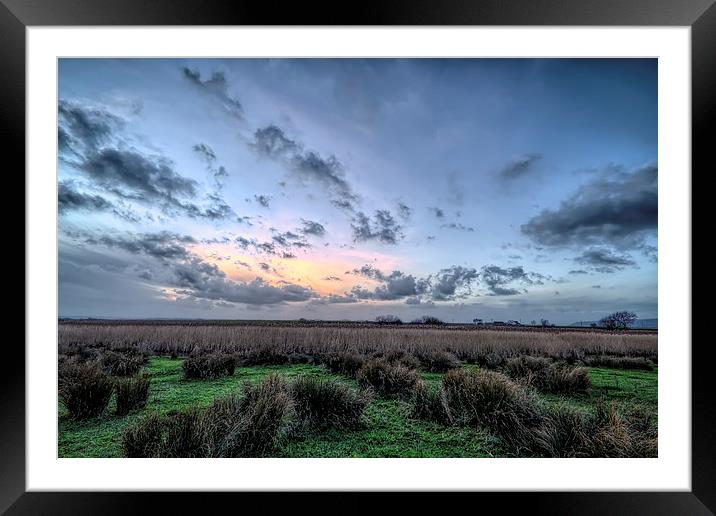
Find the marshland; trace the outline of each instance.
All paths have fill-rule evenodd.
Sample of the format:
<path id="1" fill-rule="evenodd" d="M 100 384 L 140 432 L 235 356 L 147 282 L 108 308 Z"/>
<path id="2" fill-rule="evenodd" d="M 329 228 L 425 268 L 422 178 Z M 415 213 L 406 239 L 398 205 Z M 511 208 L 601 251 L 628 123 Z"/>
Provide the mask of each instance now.
<path id="1" fill-rule="evenodd" d="M 59 457 L 644 457 L 657 456 L 657 332 L 568 330 L 562 329 L 495 329 L 458 326 L 356 324 L 343 326 L 330 323 L 252 323 L 132 321 L 72 321 L 59 324 L 59 450 Z"/>

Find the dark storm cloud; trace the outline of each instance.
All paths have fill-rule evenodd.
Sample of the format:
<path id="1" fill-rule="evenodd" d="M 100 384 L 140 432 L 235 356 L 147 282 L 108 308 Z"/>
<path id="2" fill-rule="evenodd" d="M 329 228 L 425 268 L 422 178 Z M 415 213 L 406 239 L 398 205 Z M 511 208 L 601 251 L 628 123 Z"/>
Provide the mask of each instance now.
<path id="1" fill-rule="evenodd" d="M 254 200 L 259 203 L 262 207 L 268 208 L 270 204 L 271 198 L 270 196 L 262 195 L 254 195 Z"/>
<path id="2" fill-rule="evenodd" d="M 172 260 L 190 258 L 190 252 L 186 249 L 186 244 L 196 244 L 197 242 L 192 236 L 182 235 L 166 231 L 155 233 L 117 235 L 96 237 L 88 234 L 84 239 L 85 243 L 113 248 L 118 248 L 134 254 L 141 254 L 155 258 Z"/>
<path id="3" fill-rule="evenodd" d="M 374 240 L 389 244 L 395 244 L 404 237 L 401 227 L 397 222 L 389 210 L 377 210 L 372 220 L 362 212 L 357 212 L 351 223 L 354 242 L 360 242 Z"/>
<path id="4" fill-rule="evenodd" d="M 153 269 L 149 267 L 143 268 L 139 271 L 142 279 L 154 278 L 157 282 L 174 288 L 177 294 L 191 298 L 255 305 L 272 304 L 295 301 L 304 301 L 317 296 L 311 289 L 290 283 L 273 286 L 258 278 L 250 282 L 239 282 L 227 279 L 224 273 L 215 265 L 207 262 L 189 251 L 185 245 L 198 243 L 194 238 L 167 232 L 119 236 L 85 237 L 84 244 L 116 248 L 157 260 Z M 265 269 L 269 265 L 261 263 L 261 268 Z M 251 267 L 243 262 L 239 262 L 242 266 Z"/>
<path id="5" fill-rule="evenodd" d="M 176 172 L 172 161 L 162 156 L 148 156 L 121 143 L 117 148 L 99 146 L 112 139 L 113 133 L 123 125 L 123 120 L 101 109 L 91 108 L 62 100 L 59 105 L 60 119 L 59 135 L 61 150 L 71 148 L 74 158 L 65 160 L 69 165 L 86 174 L 94 186 L 120 198 L 160 207 L 166 214 L 181 214 L 194 218 L 205 218 L 216 220 L 234 215 L 233 210 L 216 194 L 209 195 L 209 206 L 203 207 L 191 201 L 197 197 L 197 182 Z M 207 162 L 218 184 L 227 171 L 222 167 L 214 168 L 215 153 L 205 144 L 198 144 L 193 147 Z M 128 208 L 117 209 L 117 214 L 128 219 L 136 218 Z M 70 142 L 81 142 L 78 146 Z"/>
<path id="6" fill-rule="evenodd" d="M 542 156 L 537 153 L 530 153 L 514 159 L 507 164 L 500 172 L 500 177 L 506 180 L 510 180 L 517 179 L 526 175 L 533 169 L 536 162 L 540 160 Z"/>
<path id="7" fill-rule="evenodd" d="M 278 286 L 274 286 L 259 278 L 249 282 L 236 282 L 220 278 L 210 278 L 187 293 L 195 297 L 214 300 L 221 300 L 234 303 L 243 303 L 249 305 L 271 305 L 289 302 L 297 302 L 306 301 L 317 296 L 315 292 L 308 288 L 299 285 L 287 283 Z"/>
<path id="8" fill-rule="evenodd" d="M 61 150 L 69 148 L 72 141 L 79 141 L 85 149 L 94 149 L 104 142 L 108 141 L 113 132 L 125 123 L 122 119 L 102 109 L 83 105 L 61 99 L 58 106 L 59 124 L 59 132 L 58 136 Z"/>
<path id="9" fill-rule="evenodd" d="M 320 184 L 332 195 L 336 197 L 334 201 L 349 203 L 358 199 L 345 176 L 344 165 L 334 156 L 330 155 L 325 157 L 314 151 L 305 151 L 302 144 L 287 137 L 282 129 L 273 124 L 263 128 L 257 129 L 254 134 L 254 140 L 249 145 L 259 154 L 276 160 L 282 163 L 298 181 Z M 350 204 L 343 207 L 347 208 Z"/>
<path id="10" fill-rule="evenodd" d="M 206 206 L 201 206 L 192 201 L 197 197 L 197 182 L 175 172 L 173 162 L 161 156 L 146 156 L 135 150 L 106 148 L 91 153 L 75 165 L 78 169 L 82 170 L 93 183 L 106 191 L 125 199 L 160 207 L 163 211 L 172 215 L 180 214 L 193 218 L 206 218 L 212 220 L 224 219 L 235 215 L 233 210 L 218 193 L 209 194 L 207 198 L 209 202 Z"/>
<path id="11" fill-rule="evenodd" d="M 71 182 L 60 182 L 58 185 L 58 208 L 60 215 L 70 211 L 81 210 L 104 211 L 113 209 L 114 205 L 103 197 L 79 192 L 75 189 Z"/>
<path id="12" fill-rule="evenodd" d="M 523 285 L 542 285 L 546 277 L 540 274 L 532 272 L 526 272 L 522 266 L 504 268 L 492 265 L 482 267 L 480 276 L 482 284 L 486 286 L 491 295 L 515 295 L 525 291 L 519 290 L 511 286 L 512 283 L 519 283 Z"/>
<path id="13" fill-rule="evenodd" d="M 658 212 L 657 165 L 652 164 L 627 172 L 618 167 L 607 170 L 601 177 L 581 187 L 556 210 L 544 210 L 521 227 L 522 232 L 536 243 L 552 247 L 595 245 L 609 244 L 621 249 L 629 249 L 639 247 L 647 234 L 656 234 Z"/>
<path id="14" fill-rule="evenodd" d="M 220 102 L 225 111 L 229 114 L 239 119 L 243 119 L 243 108 L 240 102 L 228 94 L 228 84 L 224 73 L 220 71 L 214 71 L 210 78 L 202 80 L 201 75 L 199 71 L 183 67 L 181 72 L 185 78 L 200 91 Z"/>
<path id="15" fill-rule="evenodd" d="M 353 296 L 360 299 L 381 300 L 393 300 L 419 297 L 423 296 L 437 300 L 451 300 L 466 295 L 470 290 L 470 286 L 478 279 L 478 274 L 475 269 L 458 266 L 452 266 L 426 278 L 418 278 L 412 275 L 396 270 L 387 275 L 371 265 L 368 264 L 349 272 L 382 283 L 371 291 L 361 286 L 355 287 L 351 292 Z"/>
<path id="16" fill-rule="evenodd" d="M 123 197 L 150 202 L 156 201 L 173 206 L 182 205 L 178 198 L 183 197 L 192 198 L 196 196 L 196 182 L 179 175 L 174 171 L 172 162 L 164 158 L 149 158 L 136 151 L 113 149 L 108 148 L 89 155 L 79 166 L 94 183 Z"/>
<path id="17" fill-rule="evenodd" d="M 574 262 L 588 267 L 597 272 L 608 273 L 613 273 L 627 268 L 636 266 L 636 262 L 627 254 L 620 255 L 615 253 L 608 249 L 602 248 L 591 248 L 574 258 Z"/>
<path id="18" fill-rule="evenodd" d="M 431 296 L 434 300 L 451 300 L 457 297 L 464 297 L 470 293 L 472 284 L 477 281 L 479 275 L 476 269 L 459 266 L 452 266 L 442 270 L 433 277 L 430 278 Z"/>
<path id="19" fill-rule="evenodd" d="M 317 222 L 305 219 L 301 219 L 302 228 L 299 230 L 305 235 L 311 235 L 320 237 L 324 236 L 326 232 L 325 227 L 321 224 Z"/>
<path id="20" fill-rule="evenodd" d="M 444 224 L 441 226 L 442 228 L 453 229 L 466 232 L 474 232 L 475 228 L 471 226 L 466 226 L 460 223 L 456 223 L 452 222 L 453 223 L 448 223 Z"/>

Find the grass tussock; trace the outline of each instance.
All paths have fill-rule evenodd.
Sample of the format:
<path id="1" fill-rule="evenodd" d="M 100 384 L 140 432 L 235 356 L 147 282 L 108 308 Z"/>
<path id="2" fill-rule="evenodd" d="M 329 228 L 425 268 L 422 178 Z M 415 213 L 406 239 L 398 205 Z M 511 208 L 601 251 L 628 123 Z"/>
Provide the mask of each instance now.
<path id="1" fill-rule="evenodd" d="M 588 371 L 585 367 L 575 367 L 559 363 L 554 363 L 549 359 L 542 357 L 524 356 L 507 360 L 504 369 L 505 374 L 515 380 L 544 392 L 559 394 L 579 394 L 587 392 L 591 386 Z"/>
<path id="2" fill-rule="evenodd" d="M 409 399 L 412 395 L 416 384 L 420 382 L 420 377 L 416 370 L 394 363 L 392 364 L 382 359 L 369 360 L 358 372 L 357 377 L 360 386 L 365 389 L 371 389 L 380 396 L 386 398 L 396 398 Z"/>
<path id="3" fill-rule="evenodd" d="M 114 380 L 114 385 L 116 396 L 116 414 L 121 416 L 129 413 L 129 412 L 143 408 L 146 404 L 148 398 L 150 382 L 149 375 L 145 373 L 130 377 L 121 377 Z"/>
<path id="4" fill-rule="evenodd" d="M 593 413 L 582 410 L 566 405 L 558 405 L 545 409 L 545 415 L 539 427 L 534 431 L 532 439 L 532 450 L 540 456 L 565 458 L 578 457 L 612 458 L 647 457 L 658 457 L 657 429 L 651 420 L 651 415 L 637 407 L 620 414 L 614 405 L 606 405 L 600 404 Z"/>
<path id="5" fill-rule="evenodd" d="M 365 393 L 359 394 L 347 386 L 335 380 L 326 380 L 311 376 L 302 376 L 295 379 L 289 386 L 290 394 L 293 402 L 296 420 L 301 429 L 322 430 L 331 427 L 342 429 L 356 428 L 360 426 L 363 412 L 369 400 Z"/>
<path id="6" fill-rule="evenodd" d="M 123 456 L 131 458 L 145 457 L 150 458 L 194 458 L 207 456 L 207 444 L 204 423 L 205 413 L 197 409 L 188 409 L 183 411 L 173 411 L 163 415 L 156 413 L 151 413 L 125 429 L 122 438 L 122 448 Z"/>
<path id="7" fill-rule="evenodd" d="M 59 370 L 59 397 L 73 419 L 80 420 L 101 416 L 106 409 L 113 390 L 113 384 L 111 378 L 94 362 L 82 362 L 78 360 L 69 360 L 62 364 Z"/>
<path id="8" fill-rule="evenodd" d="M 146 361 L 144 355 L 135 350 L 124 350 L 120 351 L 110 350 L 105 350 L 100 354 L 99 361 L 103 370 L 110 375 L 123 377 L 135 375 L 142 369 Z"/>
<path id="9" fill-rule="evenodd" d="M 444 373 L 452 369 L 455 369 L 461 367 L 461 361 L 453 354 L 446 351 L 426 351 L 418 353 L 417 358 L 418 358 L 422 369 L 429 372 L 438 373 Z"/>
<path id="10" fill-rule="evenodd" d="M 374 354 L 372 358 L 384 360 L 391 364 L 395 364 L 403 366 L 409 369 L 416 369 L 420 368 L 421 364 L 420 360 L 415 356 L 401 349 L 396 349 L 394 350 L 390 350 L 384 353 L 380 352 Z"/>
<path id="11" fill-rule="evenodd" d="M 182 367 L 185 379 L 212 379 L 227 376 L 231 376 L 235 373 L 236 360 L 232 355 L 224 354 L 212 354 L 208 355 L 202 355 L 190 357 L 184 360 Z"/>
<path id="12" fill-rule="evenodd" d="M 293 405 L 286 381 L 278 375 L 268 375 L 258 384 L 243 383 L 241 395 L 234 395 L 216 400 L 206 411 L 206 430 L 210 457 L 261 457 L 274 448 L 287 433 L 294 415 Z"/>
<path id="13" fill-rule="evenodd" d="M 410 415 L 414 418 L 446 424 L 450 423 L 449 414 L 442 388 L 440 386 L 436 387 L 427 386 L 424 382 L 419 382 L 414 389 L 411 401 L 411 410 Z"/>
<path id="14" fill-rule="evenodd" d="M 216 399 L 208 407 L 169 412 L 164 415 L 152 413 L 126 428 L 122 438 L 122 450 L 125 457 L 261 457 L 271 452 L 286 438 L 308 432 L 323 431 L 331 427 L 344 429 L 360 427 L 363 413 L 369 399 L 366 393 L 358 393 L 340 382 L 307 376 L 300 377 L 290 382 L 276 374 L 270 374 L 257 384 L 244 382 L 239 393 Z"/>
<path id="15" fill-rule="evenodd" d="M 449 421 L 453 424 L 462 425 L 477 425 L 488 429 L 504 440 L 518 451 L 527 440 L 531 429 L 539 420 L 539 407 L 535 395 L 524 387 L 512 381 L 502 374 L 487 370 L 473 370 L 455 369 L 445 374 L 440 386 Z"/>
<path id="16" fill-rule="evenodd" d="M 356 377 L 358 371 L 362 368 L 365 363 L 364 357 L 356 353 L 346 352 L 342 352 L 340 353 L 331 353 L 324 356 L 322 362 L 331 372 L 350 377 Z"/>

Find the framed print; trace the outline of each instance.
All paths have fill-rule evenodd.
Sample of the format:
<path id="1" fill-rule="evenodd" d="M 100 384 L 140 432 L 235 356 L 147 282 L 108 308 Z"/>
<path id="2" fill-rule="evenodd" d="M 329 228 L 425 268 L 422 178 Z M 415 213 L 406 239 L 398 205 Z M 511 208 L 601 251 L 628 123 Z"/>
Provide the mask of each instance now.
<path id="1" fill-rule="evenodd" d="M 312 8 L 274 13 L 185 2 L 86 6 L 80 2 L 3 2 L 1 53 L 8 75 L 1 102 L 10 148 L 25 170 L 26 338 L 5 378 L 2 506 L 9 514 L 137 510 L 137 491 L 467 491 L 548 512 L 638 512 L 710 514 L 714 509 L 714 453 L 707 377 L 708 349 L 692 337 L 692 171 L 707 156 L 706 114 L 712 105 L 715 9 L 709 0 L 652 5 L 649 1 L 607 5 L 596 11 L 589 5 L 513 2 L 357 8 L 351 19 L 316 16 Z M 162 498 L 163 507 L 190 508 L 186 497 Z M 528 492 L 507 501 L 494 491 Z"/>

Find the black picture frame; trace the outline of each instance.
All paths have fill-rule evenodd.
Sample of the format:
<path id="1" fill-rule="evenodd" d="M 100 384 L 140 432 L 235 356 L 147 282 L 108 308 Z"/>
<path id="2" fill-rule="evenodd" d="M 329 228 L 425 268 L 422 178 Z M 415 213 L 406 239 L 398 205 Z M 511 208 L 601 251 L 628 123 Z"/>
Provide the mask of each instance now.
<path id="1" fill-rule="evenodd" d="M 365 2 L 327 6 L 294 2 L 278 7 L 270 3 L 199 0 L 0 0 L 0 61 L 3 71 L 0 92 L 0 123 L 2 127 L 6 178 L 25 168 L 25 31 L 28 26 L 99 25 L 490 25 L 553 25 L 690 26 L 692 42 L 692 170 L 700 170 L 705 175 L 713 167 L 711 157 L 713 138 L 709 138 L 709 115 L 716 111 L 716 0 L 472 0 Z M 480 493 L 481 502 L 498 502 L 501 511 L 522 507 L 533 513 L 569 514 L 713 514 L 716 509 L 716 446 L 714 436 L 714 406 L 710 380 L 710 341 L 692 339 L 692 492 Z M 1 361 L 7 363 L 0 377 L 0 510 L 12 514 L 102 514 L 147 513 L 155 503 L 163 513 L 207 510 L 205 497 L 195 494 L 25 492 L 25 349 L 7 340 Z M 235 497 L 242 497 L 236 510 L 269 510 L 282 500 L 273 494 L 270 499 L 250 494 L 221 494 L 221 503 L 235 503 Z M 361 509 L 343 497 L 340 505 Z M 17 165 L 10 168 L 8 157 Z"/>

